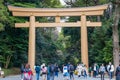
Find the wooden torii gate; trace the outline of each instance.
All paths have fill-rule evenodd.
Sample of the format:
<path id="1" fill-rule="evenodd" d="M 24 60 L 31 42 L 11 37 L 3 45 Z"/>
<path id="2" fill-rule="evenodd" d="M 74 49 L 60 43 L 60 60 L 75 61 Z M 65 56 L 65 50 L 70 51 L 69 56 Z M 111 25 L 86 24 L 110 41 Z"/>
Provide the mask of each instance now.
<path id="1" fill-rule="evenodd" d="M 28 62 L 30 65 L 32 70 L 34 71 L 35 59 L 35 28 L 38 27 L 55 27 L 59 26 L 64 27 L 73 27 L 71 26 L 77 27 L 81 27 L 81 58 L 83 63 L 87 65 L 87 68 L 89 64 L 88 61 L 88 46 L 87 31 L 87 27 L 92 27 L 101 26 L 101 22 L 91 22 L 86 20 L 86 17 L 89 16 L 94 16 L 103 15 L 104 10 L 108 8 L 106 7 L 109 5 L 100 5 L 98 6 L 91 7 L 75 8 L 24 8 L 20 7 L 8 6 L 9 10 L 12 11 L 13 15 L 13 16 L 30 17 L 30 21 L 25 23 L 15 23 L 15 27 L 19 28 L 20 27 L 29 27 L 29 41 L 28 58 Z M 37 17 L 38 16 L 42 16 L 44 17 L 49 16 L 47 17 L 51 16 L 55 17 L 55 21 L 54 23 L 50 23 L 36 22 L 35 17 Z M 63 16 L 80 16 L 81 20 L 82 21 L 74 22 L 60 22 L 60 17 L 62 17 Z"/>

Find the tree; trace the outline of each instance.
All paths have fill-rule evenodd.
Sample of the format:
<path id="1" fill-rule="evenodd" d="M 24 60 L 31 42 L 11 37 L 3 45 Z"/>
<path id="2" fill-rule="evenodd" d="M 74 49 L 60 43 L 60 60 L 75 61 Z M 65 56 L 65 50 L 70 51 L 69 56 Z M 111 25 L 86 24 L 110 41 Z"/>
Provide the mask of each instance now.
<path id="1" fill-rule="evenodd" d="M 119 0 L 115 0 L 115 2 L 113 2 L 113 4 L 115 7 L 115 9 L 113 21 L 113 27 L 112 25 L 113 29 L 113 53 L 114 61 L 115 69 L 119 64 L 120 59 L 119 48 L 119 37 L 118 26 L 120 18 L 120 1 Z"/>

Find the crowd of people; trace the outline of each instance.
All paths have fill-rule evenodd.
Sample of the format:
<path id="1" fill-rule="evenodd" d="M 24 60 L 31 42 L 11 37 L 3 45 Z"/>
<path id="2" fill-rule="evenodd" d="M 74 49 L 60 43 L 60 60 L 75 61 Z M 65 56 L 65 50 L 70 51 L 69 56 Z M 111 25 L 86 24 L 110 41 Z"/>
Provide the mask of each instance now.
<path id="1" fill-rule="evenodd" d="M 47 65 L 44 63 L 41 65 L 36 64 L 34 68 L 36 73 L 36 80 L 40 80 L 40 78 L 39 78 L 40 76 L 42 80 L 54 80 L 54 77 L 58 77 L 58 73 L 60 72 L 63 73 L 63 77 L 64 79 L 62 80 L 74 80 L 74 75 L 77 75 L 79 79 L 81 77 L 87 78 L 89 75 L 89 77 L 93 77 L 96 78 L 99 74 L 101 78 L 101 80 L 104 80 L 104 77 L 107 72 L 108 75 L 110 80 L 112 80 L 114 73 L 114 65 L 110 62 L 109 64 L 105 66 L 106 65 L 102 64 L 99 67 L 99 65 L 95 63 L 94 65 L 89 67 L 88 69 L 87 66 L 82 63 L 78 64 L 77 65 L 77 66 L 72 65 L 74 64 L 68 63 L 61 66 L 57 66 L 59 65 L 55 63 L 56 64 L 49 64 Z M 24 80 L 33 80 L 32 77 L 33 77 L 33 73 L 31 69 L 30 70 L 30 65 L 28 64 L 24 65 L 26 66 L 22 65 L 21 68 L 21 79 Z M 120 80 L 120 63 L 118 67 L 117 67 L 115 72 L 116 80 Z"/>

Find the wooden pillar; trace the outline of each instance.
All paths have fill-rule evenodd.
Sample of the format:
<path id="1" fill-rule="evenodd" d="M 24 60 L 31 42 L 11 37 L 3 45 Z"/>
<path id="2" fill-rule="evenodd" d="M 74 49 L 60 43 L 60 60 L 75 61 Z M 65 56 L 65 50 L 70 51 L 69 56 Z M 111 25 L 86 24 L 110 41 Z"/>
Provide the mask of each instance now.
<path id="1" fill-rule="evenodd" d="M 81 15 L 81 55 L 82 61 L 87 67 L 88 68 L 89 67 L 88 63 L 89 65 L 88 60 L 88 45 L 87 32 L 86 19 L 86 15 L 82 14 L 84 15 Z"/>
<path id="2" fill-rule="evenodd" d="M 58 23 L 60 23 L 60 16 L 56 16 L 55 18 L 55 22 Z"/>
<path id="3" fill-rule="evenodd" d="M 28 62 L 30 65 L 32 71 L 34 71 L 35 59 L 35 16 L 31 15 L 30 17 L 30 21 L 29 34 L 29 43 L 28 56 Z"/>

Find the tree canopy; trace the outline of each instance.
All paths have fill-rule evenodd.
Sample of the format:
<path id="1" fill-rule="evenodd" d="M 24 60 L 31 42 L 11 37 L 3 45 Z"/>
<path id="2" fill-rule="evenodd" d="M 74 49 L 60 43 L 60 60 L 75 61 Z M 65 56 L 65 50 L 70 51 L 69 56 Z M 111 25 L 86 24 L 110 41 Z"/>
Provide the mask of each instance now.
<path id="1" fill-rule="evenodd" d="M 28 45 L 29 29 L 27 28 L 15 28 L 14 24 L 17 22 L 22 22 L 29 21 L 29 17 L 20 18 L 22 17 L 13 17 L 11 13 L 11 12 L 8 11 L 7 5 L 20 6 L 20 7 L 37 8 L 52 8 L 71 7 L 86 7 L 99 5 L 108 3 L 111 1 L 105 0 L 75 0 L 75 2 L 67 2 L 65 3 L 69 6 L 62 6 L 59 0 L 0 0 L 0 65 L 5 68 L 14 67 L 18 67 L 23 63 L 27 63 L 28 57 Z M 62 28 L 60 34 L 57 30 L 57 28 L 36 28 L 36 64 L 40 64 L 44 62 L 46 63 L 55 62 L 59 64 L 70 62 L 76 65 L 77 63 L 81 62 L 81 48 L 80 44 L 81 39 L 80 32 L 81 31 L 79 27 L 77 28 L 68 28 L 64 27 L 65 28 Z M 87 20 L 94 21 L 100 21 L 103 23 L 101 27 L 89 28 L 88 29 L 88 42 L 89 61 L 90 65 L 96 62 L 97 63 L 101 64 L 102 63 L 106 63 L 106 65 L 109 61 L 113 61 L 113 28 L 112 24 L 114 23 L 113 17 L 116 15 L 112 14 L 115 12 L 115 4 L 111 4 L 113 8 L 109 8 L 105 11 L 104 16 L 87 16 Z M 43 22 L 53 22 L 55 18 L 51 17 L 38 17 L 37 16 L 36 21 Z M 69 17 L 67 21 L 71 21 L 70 22 L 79 20 L 79 17 Z M 118 35 L 120 32 L 119 26 L 118 28 Z M 120 19 L 118 22 L 118 26 L 120 25 Z"/>

